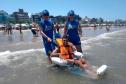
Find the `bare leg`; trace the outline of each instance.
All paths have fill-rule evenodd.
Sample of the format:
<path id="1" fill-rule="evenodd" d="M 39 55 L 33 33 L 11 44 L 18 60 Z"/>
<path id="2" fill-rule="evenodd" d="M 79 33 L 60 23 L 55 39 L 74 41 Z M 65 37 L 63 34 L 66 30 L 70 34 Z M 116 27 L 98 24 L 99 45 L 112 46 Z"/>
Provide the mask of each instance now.
<path id="1" fill-rule="evenodd" d="M 48 60 L 49 64 L 52 64 L 52 61 L 50 55 L 48 55 Z"/>
<path id="2" fill-rule="evenodd" d="M 79 65 L 81 69 L 82 68 L 84 70 L 90 75 L 94 77 L 97 77 L 97 74 L 95 69 L 93 69 L 93 67 L 84 59 L 78 59 L 80 60 L 75 60 L 75 64 Z"/>
<path id="3" fill-rule="evenodd" d="M 82 52 L 82 50 L 81 45 L 76 45 L 77 50 L 78 52 Z"/>

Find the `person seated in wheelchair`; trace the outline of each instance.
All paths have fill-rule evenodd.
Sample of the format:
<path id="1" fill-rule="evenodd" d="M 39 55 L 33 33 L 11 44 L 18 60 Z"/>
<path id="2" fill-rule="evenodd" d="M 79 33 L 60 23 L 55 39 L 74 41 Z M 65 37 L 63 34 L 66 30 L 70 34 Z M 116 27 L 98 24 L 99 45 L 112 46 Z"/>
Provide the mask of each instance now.
<path id="1" fill-rule="evenodd" d="M 85 58 L 79 57 L 74 55 L 74 52 L 78 50 L 76 48 L 70 41 L 69 43 L 68 36 L 65 35 L 61 38 L 57 38 L 56 40 L 57 46 L 53 52 L 51 53 L 51 57 L 59 57 L 59 58 L 64 60 L 67 61 L 68 64 L 74 64 L 78 66 L 82 69 L 86 71 L 90 74 L 92 74 L 96 75 L 96 70 L 93 69 L 91 65 L 86 61 L 88 60 L 83 59 Z"/>

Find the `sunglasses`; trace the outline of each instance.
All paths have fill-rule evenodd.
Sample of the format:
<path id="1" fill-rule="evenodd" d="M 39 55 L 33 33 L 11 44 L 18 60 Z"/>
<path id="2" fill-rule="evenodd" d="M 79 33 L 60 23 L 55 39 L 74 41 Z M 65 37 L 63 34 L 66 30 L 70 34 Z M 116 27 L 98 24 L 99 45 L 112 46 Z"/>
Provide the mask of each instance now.
<path id="1" fill-rule="evenodd" d="M 63 40 L 64 42 L 68 42 L 68 40 Z"/>
<path id="2" fill-rule="evenodd" d="M 68 15 L 71 16 L 75 16 L 72 14 Z"/>
<path id="3" fill-rule="evenodd" d="M 49 16 L 49 14 L 45 14 L 42 16 Z"/>

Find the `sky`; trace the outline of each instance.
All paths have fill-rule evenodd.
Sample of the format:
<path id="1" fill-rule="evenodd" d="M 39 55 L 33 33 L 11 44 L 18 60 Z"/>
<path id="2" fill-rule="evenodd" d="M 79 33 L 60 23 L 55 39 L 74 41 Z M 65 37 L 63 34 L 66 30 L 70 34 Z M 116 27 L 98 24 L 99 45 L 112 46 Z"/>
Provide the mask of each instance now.
<path id="1" fill-rule="evenodd" d="M 83 19 L 86 15 L 87 16 L 90 18 L 97 18 L 101 17 L 106 20 L 109 20 L 122 19 L 126 20 L 126 0 L 0 0 L 0 10 L 5 10 L 7 13 L 12 14 L 12 12 L 18 11 L 19 8 L 23 8 L 24 10 L 25 11 L 29 13 L 29 15 L 36 13 L 38 13 L 46 9 L 50 12 L 50 15 L 55 15 L 53 16 L 62 15 L 68 15 L 66 14 L 70 11 L 68 10 L 74 10 L 75 14 L 77 14 L 81 16 Z"/>

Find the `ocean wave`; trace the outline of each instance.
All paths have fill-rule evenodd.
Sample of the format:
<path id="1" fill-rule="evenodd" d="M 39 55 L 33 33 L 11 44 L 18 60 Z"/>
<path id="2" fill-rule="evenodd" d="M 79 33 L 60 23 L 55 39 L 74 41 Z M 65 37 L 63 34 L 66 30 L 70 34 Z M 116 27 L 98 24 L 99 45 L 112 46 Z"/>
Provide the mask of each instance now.
<path id="1" fill-rule="evenodd" d="M 112 31 L 114 32 L 104 33 L 99 35 L 95 37 L 93 37 L 89 39 L 81 41 L 82 44 L 89 44 L 99 40 L 106 39 L 111 39 L 112 38 L 111 35 L 114 35 L 118 33 L 125 32 L 126 32 L 126 29 L 122 29 L 124 30 Z"/>
<path id="2" fill-rule="evenodd" d="M 40 52 L 44 53 L 45 49 L 44 51 L 44 48 L 40 49 L 31 49 L 27 50 L 13 51 L 13 52 L 8 50 L 3 52 L 0 52 L 0 65 L 3 64 L 9 65 L 7 64 L 9 64 L 11 60 L 15 60 L 23 58 L 25 56 L 30 56 L 28 55 L 24 55 L 22 54 L 27 54 L 37 52 L 37 51 Z M 19 57 L 19 55 L 20 55 L 20 56 Z"/>

